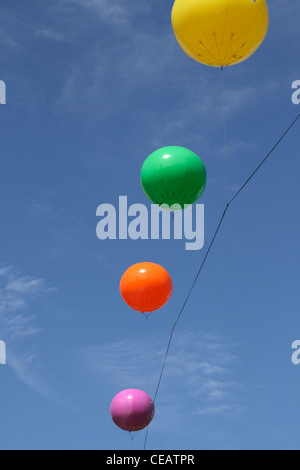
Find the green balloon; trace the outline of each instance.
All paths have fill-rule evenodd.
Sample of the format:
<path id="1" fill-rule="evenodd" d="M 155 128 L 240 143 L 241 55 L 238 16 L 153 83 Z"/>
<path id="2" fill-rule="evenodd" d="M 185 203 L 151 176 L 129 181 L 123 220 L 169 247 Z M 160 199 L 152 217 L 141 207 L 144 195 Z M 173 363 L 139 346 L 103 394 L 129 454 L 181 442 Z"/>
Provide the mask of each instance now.
<path id="1" fill-rule="evenodd" d="M 170 207 L 174 205 L 179 205 L 178 209 L 184 209 L 185 206 L 195 203 L 201 196 L 205 189 L 207 177 L 205 166 L 200 158 L 194 153 L 186 148 L 175 146 L 168 146 L 160 149 L 151 154 L 144 162 L 141 172 L 141 182 L 143 190 L 147 197 L 155 204 L 160 206 L 165 205 Z"/>

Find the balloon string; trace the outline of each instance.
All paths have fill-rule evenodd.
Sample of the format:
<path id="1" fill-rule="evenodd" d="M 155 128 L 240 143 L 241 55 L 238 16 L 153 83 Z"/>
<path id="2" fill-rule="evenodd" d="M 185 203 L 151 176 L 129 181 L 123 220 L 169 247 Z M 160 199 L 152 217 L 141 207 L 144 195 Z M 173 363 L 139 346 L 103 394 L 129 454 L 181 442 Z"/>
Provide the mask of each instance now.
<path id="1" fill-rule="evenodd" d="M 175 218 L 174 211 L 171 213 L 172 223 L 173 237 L 171 243 L 171 267 L 172 279 L 173 277 L 173 273 L 175 273 L 176 263 L 175 259 L 176 259 L 175 255 L 176 251 L 175 238 Z M 172 308 L 171 307 L 170 312 L 171 322 L 174 322 L 175 320 L 175 315 Z"/>
<path id="2" fill-rule="evenodd" d="M 227 138 L 227 133 L 226 118 L 225 101 L 225 97 L 224 76 L 224 68 L 225 67 L 221 66 L 221 85 L 222 105 L 223 121 L 224 143 L 224 147 L 225 165 L 225 169 L 226 191 L 226 201 L 228 204 L 229 200 L 229 186 L 228 165 L 228 159 Z"/>
<path id="3" fill-rule="evenodd" d="M 235 194 L 230 201 L 229 206 L 241 192 L 245 187 L 252 179 L 259 170 L 283 140 L 295 124 L 299 118 L 300 117 L 300 113 L 299 113 L 296 118 L 295 118 L 287 129 L 270 151 L 250 176 Z"/>
<path id="4" fill-rule="evenodd" d="M 133 450 L 133 442 L 135 437 L 135 433 L 131 431 L 129 431 L 129 435 L 131 440 L 131 450 Z"/>
<path id="5" fill-rule="evenodd" d="M 148 394 L 149 392 L 149 319 L 148 321 L 149 315 L 147 314 L 145 314 L 146 324 L 146 383 Z"/>
<path id="6" fill-rule="evenodd" d="M 229 206 L 228 204 L 224 211 L 213 237 L 208 249 L 201 265 L 198 271 L 190 289 L 181 309 L 173 325 L 170 336 L 167 348 L 165 355 L 163 364 L 158 383 L 156 391 L 154 398 L 154 403 L 155 403 L 158 393 L 163 375 L 168 355 L 173 337 L 174 331 L 181 316 L 190 297 L 197 281 L 206 261 L 220 229 Z"/>
<path id="7" fill-rule="evenodd" d="M 200 274 L 205 264 L 213 246 L 229 208 L 233 202 L 248 184 L 263 165 L 279 145 L 284 139 L 296 123 L 300 116 L 300 112 L 296 118 L 295 118 L 270 151 L 250 176 L 235 194 L 232 199 L 228 202 L 224 211 L 221 217 L 216 230 L 213 236 L 210 244 L 207 250 L 203 260 L 193 282 L 181 309 L 173 325 L 170 335 L 165 355 L 156 390 L 153 402 L 155 403 L 158 395 L 164 372 L 172 341 L 174 333 L 174 331 L 181 316 L 196 284 Z M 146 448 L 148 437 L 148 433 L 149 427 L 147 427 L 144 444 L 144 451 Z"/>

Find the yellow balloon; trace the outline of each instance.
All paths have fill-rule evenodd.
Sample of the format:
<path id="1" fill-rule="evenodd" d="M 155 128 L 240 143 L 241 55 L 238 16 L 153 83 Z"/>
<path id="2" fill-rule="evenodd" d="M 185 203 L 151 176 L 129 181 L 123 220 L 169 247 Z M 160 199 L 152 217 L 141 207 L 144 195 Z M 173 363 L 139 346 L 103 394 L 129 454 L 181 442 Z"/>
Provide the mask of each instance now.
<path id="1" fill-rule="evenodd" d="M 266 0 L 175 0 L 172 12 L 172 24 L 175 35 L 182 49 L 193 59 L 204 64 L 217 67 L 228 66 L 242 62 L 251 56 L 261 45 L 267 33 L 269 24 L 269 15 Z"/>

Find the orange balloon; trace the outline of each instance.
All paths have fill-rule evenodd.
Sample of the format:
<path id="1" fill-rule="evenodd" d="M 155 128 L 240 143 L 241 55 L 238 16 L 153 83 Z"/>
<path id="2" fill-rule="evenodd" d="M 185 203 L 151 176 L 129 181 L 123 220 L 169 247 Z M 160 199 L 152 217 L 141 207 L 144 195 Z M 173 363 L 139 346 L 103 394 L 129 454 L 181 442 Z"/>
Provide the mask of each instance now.
<path id="1" fill-rule="evenodd" d="M 157 264 L 146 262 L 145 262 L 132 265 L 124 274 L 120 283 L 120 292 L 125 302 L 133 309 L 143 313 L 152 312 L 159 309 L 167 303 L 171 296 L 172 292 L 172 281 L 170 276 L 166 270 L 161 266 Z"/>

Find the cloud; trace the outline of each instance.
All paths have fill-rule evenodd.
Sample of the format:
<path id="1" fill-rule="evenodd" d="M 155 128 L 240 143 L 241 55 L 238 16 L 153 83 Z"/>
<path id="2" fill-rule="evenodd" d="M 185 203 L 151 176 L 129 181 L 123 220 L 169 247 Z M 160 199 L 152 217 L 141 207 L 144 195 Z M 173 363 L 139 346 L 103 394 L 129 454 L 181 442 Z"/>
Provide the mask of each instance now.
<path id="1" fill-rule="evenodd" d="M 53 401 L 53 395 L 45 385 L 43 381 L 42 376 L 40 365 L 40 358 L 38 354 L 33 352 L 27 352 L 20 355 L 9 349 L 9 365 L 12 369 L 19 380 L 36 393 L 37 393 Z"/>
<path id="2" fill-rule="evenodd" d="M 6 338 L 7 343 L 18 338 L 22 338 L 34 335 L 41 331 L 38 327 L 34 326 L 34 316 L 30 309 L 30 305 L 33 300 L 55 290 L 47 285 L 45 279 L 35 279 L 29 276 L 20 276 L 12 266 L 2 266 L 0 269 L 0 329 L 1 335 Z"/>
<path id="3" fill-rule="evenodd" d="M 222 404 L 222 405 L 211 406 L 207 406 L 200 408 L 197 409 L 196 412 L 197 415 L 207 415 L 230 414 L 230 415 L 239 413 L 243 410 L 242 409 L 240 405 L 226 405 Z"/>
<path id="4" fill-rule="evenodd" d="M 115 40 L 110 43 L 108 47 L 103 44 L 102 38 L 96 39 L 93 47 L 78 56 L 78 60 L 71 65 L 58 99 L 56 105 L 57 109 L 61 111 L 79 111 L 97 108 L 97 114 L 106 118 L 113 115 L 119 114 L 122 110 L 126 110 L 129 103 L 136 99 L 137 89 L 149 82 L 149 91 L 166 76 L 167 70 L 174 68 L 170 64 L 174 63 L 174 43 L 170 39 L 170 34 L 162 32 L 159 36 L 149 32 L 137 31 L 132 22 L 130 31 L 123 35 L 119 32 L 115 36 Z"/>
<path id="5" fill-rule="evenodd" d="M 18 295 L 18 294 L 31 297 L 37 295 L 43 294 L 52 290 L 46 284 L 45 279 L 34 279 L 28 276 L 24 276 L 26 277 L 21 277 L 9 280 L 5 288 L 6 291 Z"/>
<path id="6" fill-rule="evenodd" d="M 39 355 L 36 351 L 37 347 L 33 341 L 43 330 L 37 323 L 37 316 L 35 304 L 36 300 L 43 297 L 56 290 L 55 288 L 49 286 L 45 279 L 36 278 L 21 275 L 13 266 L 0 266 L 0 338 L 5 341 L 7 349 L 7 364 L 14 372 L 20 380 L 34 391 L 50 398 L 51 394 L 47 388 L 43 383 L 42 376 L 40 372 L 40 359 Z"/>
<path id="7" fill-rule="evenodd" d="M 33 215 L 37 215 L 38 217 L 42 215 L 52 215 L 54 214 L 54 210 L 52 205 L 48 203 L 41 203 L 40 201 L 32 200 L 29 207 L 28 206 L 28 211 Z"/>
<path id="8" fill-rule="evenodd" d="M 47 256 L 51 258 L 58 258 L 73 256 L 76 251 L 76 256 L 81 255 L 85 257 L 92 256 L 90 252 L 90 243 L 94 236 L 89 229 L 86 228 L 86 224 L 82 217 L 75 216 L 73 212 L 57 203 L 57 196 L 55 191 L 51 190 L 39 193 L 36 198 L 33 198 L 23 206 L 24 210 L 33 221 L 40 228 L 41 232 L 50 235 L 51 241 L 47 246 Z"/>
<path id="9" fill-rule="evenodd" d="M 132 0 L 126 4 L 127 3 L 122 0 L 59 0 L 60 5 L 66 7 L 76 8 L 80 8 L 92 14 L 97 16 L 100 20 L 114 24 L 119 25 L 123 25 L 127 24 L 130 17 L 133 13 L 141 8 L 138 1 Z"/>
<path id="10" fill-rule="evenodd" d="M 18 43 L 16 42 L 15 38 L 10 35 L 5 31 L 1 29 L 0 30 L 0 45 L 3 46 L 11 48 L 14 47 L 12 48 L 18 47 Z"/>
<path id="11" fill-rule="evenodd" d="M 119 342 L 114 342 L 100 345 L 88 346 L 82 349 L 81 354 L 82 360 L 86 367 L 91 370 L 94 374 L 98 374 L 108 376 L 112 382 L 116 382 L 123 388 L 132 388 L 132 384 L 138 384 L 145 387 L 148 381 L 146 367 L 147 360 L 144 343 L 139 341 L 124 340 Z M 154 364 L 159 363 L 159 352 L 156 352 L 151 358 L 151 368 Z M 151 382 L 156 378 L 151 370 Z M 139 350 L 139 354 L 135 353 Z"/>
<path id="12" fill-rule="evenodd" d="M 201 336 L 195 332 L 187 332 L 174 335 L 174 340 L 168 357 L 158 398 L 161 408 L 168 404 L 164 400 L 165 395 L 170 398 L 168 407 L 172 401 L 179 414 L 183 413 L 180 409 L 184 406 L 180 398 L 184 394 L 186 400 L 197 403 L 201 402 L 202 406 L 195 405 L 198 414 L 215 415 L 234 413 L 241 409 L 236 392 L 242 385 L 233 378 L 234 366 L 238 360 L 233 352 L 235 345 L 215 334 Z M 155 391 L 165 352 L 165 345 L 161 338 L 156 339 L 147 346 L 144 340 L 126 340 L 87 347 L 81 350 L 81 359 L 86 368 L 93 374 L 103 378 L 110 386 L 122 389 L 135 387 L 144 389 L 153 396 Z"/>
<path id="13" fill-rule="evenodd" d="M 61 33 L 57 31 L 46 29 L 41 29 L 35 32 L 36 39 L 37 38 L 39 38 L 51 40 L 59 42 L 69 42 L 69 40 Z"/>

